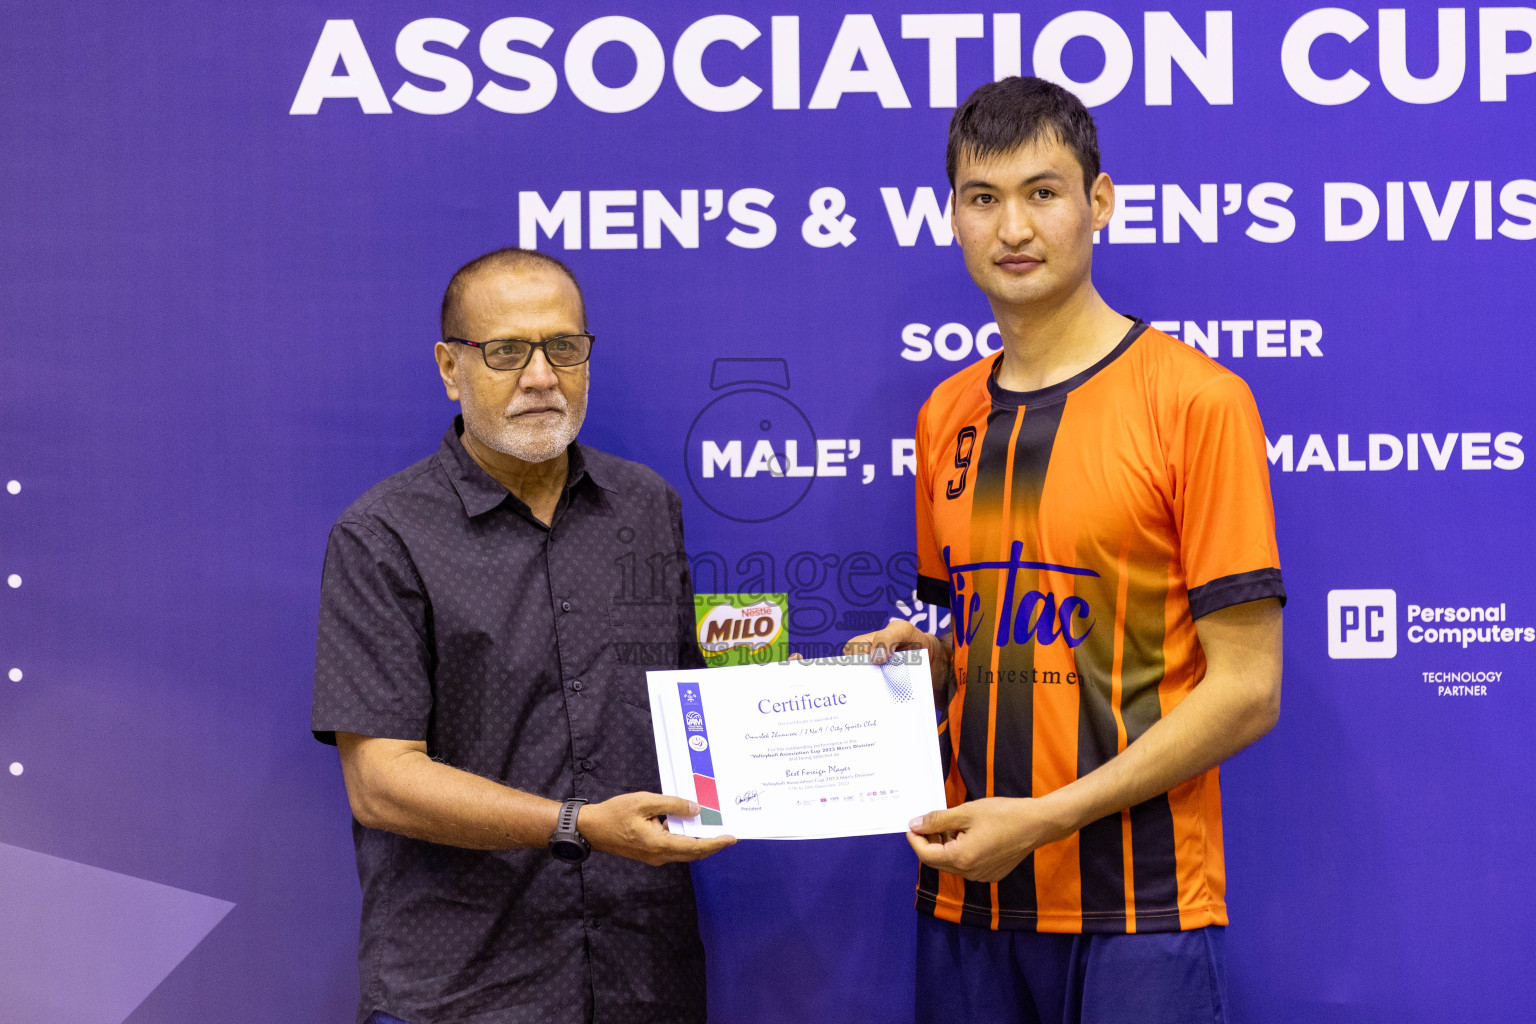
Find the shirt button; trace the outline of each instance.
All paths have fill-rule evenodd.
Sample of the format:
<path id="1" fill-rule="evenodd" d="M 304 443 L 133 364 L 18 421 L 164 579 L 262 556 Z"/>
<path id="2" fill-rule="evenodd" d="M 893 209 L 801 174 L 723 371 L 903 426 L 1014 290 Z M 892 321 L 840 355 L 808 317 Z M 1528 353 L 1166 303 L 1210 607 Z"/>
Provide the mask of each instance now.
<path id="1" fill-rule="evenodd" d="M 584 687 L 584 683 L 579 679 L 572 682 L 571 686 L 573 690 L 578 692 L 582 691 Z"/>
<path id="2" fill-rule="evenodd" d="M 566 612 L 570 612 L 572 607 L 571 603 L 568 601 L 561 601 L 561 607 L 562 611 Z"/>
<path id="3" fill-rule="evenodd" d="M 585 759 L 581 761 L 580 766 L 583 771 L 590 771 L 594 768 L 593 762 L 589 759 Z"/>

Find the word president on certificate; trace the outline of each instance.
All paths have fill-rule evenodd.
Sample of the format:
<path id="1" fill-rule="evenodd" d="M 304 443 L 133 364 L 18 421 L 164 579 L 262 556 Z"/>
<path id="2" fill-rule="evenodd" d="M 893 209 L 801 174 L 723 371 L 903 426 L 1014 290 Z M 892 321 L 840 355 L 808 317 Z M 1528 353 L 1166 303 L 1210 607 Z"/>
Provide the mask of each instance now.
<path id="1" fill-rule="evenodd" d="M 663 792 L 697 802 L 701 814 L 692 819 L 667 818 L 671 831 L 699 838 L 727 834 L 740 838 L 815 838 L 906 832 L 910 819 L 946 804 L 925 651 L 903 651 L 883 666 L 838 663 L 830 659 L 648 673 L 649 696 Z"/>

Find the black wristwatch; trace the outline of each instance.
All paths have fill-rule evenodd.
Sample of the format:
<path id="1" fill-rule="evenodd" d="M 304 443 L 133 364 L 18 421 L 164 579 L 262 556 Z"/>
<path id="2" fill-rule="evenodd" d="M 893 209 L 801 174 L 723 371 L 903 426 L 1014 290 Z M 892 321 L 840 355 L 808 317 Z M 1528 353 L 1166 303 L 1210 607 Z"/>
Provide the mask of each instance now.
<path id="1" fill-rule="evenodd" d="M 588 802 L 584 799 L 575 798 L 564 801 L 560 810 L 555 830 L 550 837 L 548 846 L 553 857 L 569 863 L 581 863 L 589 856 L 591 849 L 590 844 L 577 830 L 577 818 L 580 807 Z"/>

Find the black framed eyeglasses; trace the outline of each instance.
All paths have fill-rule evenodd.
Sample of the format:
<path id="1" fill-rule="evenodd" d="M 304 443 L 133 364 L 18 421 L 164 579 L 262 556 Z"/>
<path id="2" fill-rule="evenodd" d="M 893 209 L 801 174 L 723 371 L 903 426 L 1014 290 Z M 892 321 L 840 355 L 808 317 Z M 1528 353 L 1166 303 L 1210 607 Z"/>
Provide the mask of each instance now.
<path id="1" fill-rule="evenodd" d="M 446 338 L 445 342 L 461 344 L 479 349 L 488 368 L 498 370 L 520 370 L 528 365 L 535 349 L 541 349 L 550 365 L 556 367 L 573 367 L 588 361 L 595 338 L 590 332 L 551 337 L 540 342 L 511 338 L 477 342 L 459 338 Z"/>

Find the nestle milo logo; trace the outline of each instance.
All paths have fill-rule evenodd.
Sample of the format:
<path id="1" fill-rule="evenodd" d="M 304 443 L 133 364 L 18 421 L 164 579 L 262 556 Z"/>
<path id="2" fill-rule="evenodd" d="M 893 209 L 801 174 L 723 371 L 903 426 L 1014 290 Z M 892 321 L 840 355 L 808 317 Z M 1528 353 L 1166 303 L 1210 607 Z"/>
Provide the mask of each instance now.
<path id="1" fill-rule="evenodd" d="M 697 624 L 698 640 L 705 657 L 713 661 L 722 661 L 729 652 L 736 651 L 738 656 L 755 661 L 787 658 L 786 609 L 787 595 L 719 595 L 698 595 Z"/>

